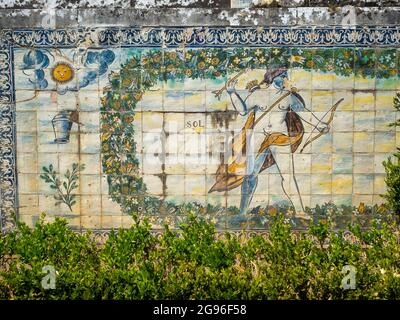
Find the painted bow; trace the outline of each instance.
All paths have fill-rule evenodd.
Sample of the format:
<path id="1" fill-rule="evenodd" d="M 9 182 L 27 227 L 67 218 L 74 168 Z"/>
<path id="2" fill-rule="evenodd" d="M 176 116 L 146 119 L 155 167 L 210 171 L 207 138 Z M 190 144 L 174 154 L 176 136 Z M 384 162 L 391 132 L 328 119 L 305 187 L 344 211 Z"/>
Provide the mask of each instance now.
<path id="1" fill-rule="evenodd" d="M 314 141 L 318 139 L 320 137 L 330 131 L 329 130 L 329 129 L 326 131 L 322 131 L 320 132 L 315 136 L 311 139 L 310 139 L 312 135 L 319 125 L 329 112 L 330 112 L 330 116 L 328 120 L 329 121 L 324 122 L 328 125 L 333 121 L 334 115 L 336 110 L 339 105 L 344 99 L 343 98 L 339 100 L 324 114 L 324 115 L 318 122 L 317 124 L 311 132 L 307 139 L 304 145 L 300 151 L 301 154 L 305 148 Z"/>

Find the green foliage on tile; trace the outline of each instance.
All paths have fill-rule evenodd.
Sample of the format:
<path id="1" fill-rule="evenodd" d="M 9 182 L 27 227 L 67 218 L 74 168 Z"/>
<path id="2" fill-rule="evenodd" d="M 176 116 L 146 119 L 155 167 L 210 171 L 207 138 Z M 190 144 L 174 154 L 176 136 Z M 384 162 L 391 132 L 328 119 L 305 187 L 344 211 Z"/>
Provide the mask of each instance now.
<path id="1" fill-rule="evenodd" d="M 291 227 L 297 230 L 306 230 L 309 226 L 309 220 L 296 216 L 293 208 L 287 204 L 264 206 L 257 206 L 253 208 L 243 217 L 239 215 L 239 208 L 233 205 L 226 207 L 218 206 L 209 204 L 205 205 L 194 201 L 181 204 L 175 204 L 157 199 L 148 210 L 132 213 L 133 217 L 137 214 L 147 217 L 153 226 L 161 226 L 166 223 L 172 228 L 177 228 L 179 224 L 187 218 L 188 212 L 195 212 L 207 221 L 213 223 L 218 230 L 240 230 L 243 228 L 254 230 L 269 230 L 274 220 L 279 213 L 284 215 L 285 222 L 291 225 Z M 305 211 L 311 218 L 314 223 L 329 223 L 336 230 L 342 230 L 346 229 L 348 224 L 355 223 L 359 225 L 363 228 L 370 228 L 374 218 L 379 219 L 380 222 L 389 222 L 392 218 L 392 212 L 384 205 L 374 205 L 372 206 L 361 203 L 357 206 L 330 203 L 319 204 L 312 208 L 306 207 Z M 160 206 L 158 208 L 154 207 L 156 203 Z"/>
<path id="2" fill-rule="evenodd" d="M 294 235 L 289 224 L 278 213 L 271 226 L 268 236 L 256 235 L 249 238 L 241 234 L 237 236 L 227 234 L 216 237 L 215 226 L 188 212 L 188 219 L 181 224 L 180 230 L 174 231 L 166 227 L 161 235 L 153 235 L 149 222 L 136 219 L 133 228 L 111 232 L 105 244 L 97 246 L 91 233 L 80 234 L 71 231 L 64 220 L 58 218 L 52 223 L 45 223 L 42 217 L 32 230 L 20 221 L 12 232 L 0 235 L 0 299 L 304 299 L 400 299 L 399 226 L 392 222 L 384 223 L 375 222 L 372 228 L 365 230 L 358 224 L 349 226 L 350 233 L 333 231 L 329 221 L 311 225 L 309 230 Z M 345 275 L 342 268 L 347 265 L 354 266 L 355 272 L 355 289 L 343 290 L 342 285 Z M 54 266 L 56 273 L 54 289 L 46 290 L 41 285 L 45 274 L 42 270 L 46 266 Z"/>
<path id="3" fill-rule="evenodd" d="M 79 172 L 85 169 L 85 165 L 83 164 L 72 163 L 72 170 L 67 170 L 64 175 L 65 180 L 61 180 L 58 176 L 51 163 L 48 168 L 44 166 L 43 169 L 44 173 L 40 175 L 40 178 L 44 180 L 44 182 L 48 183 L 51 189 L 55 190 L 54 197 L 56 201 L 56 205 L 59 205 L 63 203 L 69 207 L 70 211 L 73 211 L 72 207 L 76 202 L 76 194 L 72 192 L 78 188 Z"/>

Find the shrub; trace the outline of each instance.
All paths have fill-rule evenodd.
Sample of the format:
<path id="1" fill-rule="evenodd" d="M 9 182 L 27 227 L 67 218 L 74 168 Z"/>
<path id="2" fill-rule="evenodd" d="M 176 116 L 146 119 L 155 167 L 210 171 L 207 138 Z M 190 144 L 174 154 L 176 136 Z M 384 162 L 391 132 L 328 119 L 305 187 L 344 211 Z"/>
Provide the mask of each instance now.
<path id="1" fill-rule="evenodd" d="M 19 221 L 15 230 L 0 237 L 0 299 L 7 299 L 400 299 L 400 248 L 398 241 L 400 228 L 397 224 L 384 222 L 376 223 L 367 231 L 358 225 L 350 226 L 353 238 L 351 242 L 342 231 L 334 232 L 329 222 L 311 224 L 308 230 L 296 234 L 279 214 L 272 223 L 268 236 L 257 235 L 252 237 L 236 236 L 226 233 L 218 236 L 213 225 L 191 214 L 178 230 L 170 230 L 167 226 L 162 234 L 157 236 L 151 232 L 151 225 L 146 221 L 136 221 L 131 228 L 111 232 L 105 244 L 98 247 L 90 233 L 80 234 L 71 231 L 64 220 L 57 219 L 52 223 L 46 223 L 41 218 L 32 230 Z M 343 265 L 349 265 L 356 267 L 356 289 L 344 291 L 341 287 Z M 43 277 L 42 268 L 46 265 L 53 265 L 57 271 L 55 290 L 46 290 L 40 285 Z"/>
<path id="2" fill-rule="evenodd" d="M 400 148 L 393 156 L 394 158 L 393 162 L 391 157 L 386 161 L 382 162 L 386 172 L 386 177 L 385 182 L 387 186 L 387 190 L 384 196 L 387 201 L 388 207 L 394 211 L 400 219 Z M 398 111 L 400 111 L 400 93 L 398 92 L 394 98 L 393 101 L 394 108 Z M 390 126 L 400 126 L 400 121 L 399 119 L 395 122 L 390 124 Z"/>
<path id="3" fill-rule="evenodd" d="M 387 204 L 397 215 L 400 219 L 400 148 L 399 151 L 393 155 L 394 157 L 393 162 L 391 157 L 386 161 L 382 162 L 386 172 L 386 176 L 385 181 L 387 188 L 386 192 L 384 196 L 387 202 Z"/>

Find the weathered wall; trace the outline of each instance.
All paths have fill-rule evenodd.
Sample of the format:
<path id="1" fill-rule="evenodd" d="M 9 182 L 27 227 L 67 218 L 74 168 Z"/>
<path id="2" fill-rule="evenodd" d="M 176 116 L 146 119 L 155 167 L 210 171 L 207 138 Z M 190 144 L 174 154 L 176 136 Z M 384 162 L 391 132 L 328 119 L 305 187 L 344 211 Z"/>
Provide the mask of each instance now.
<path id="1" fill-rule="evenodd" d="M 202 26 L 207 25 L 334 25 L 342 24 L 351 25 L 396 25 L 399 20 L 399 9 L 397 1 L 383 0 L 379 1 L 371 0 L 328 1 L 324 0 L 306 1 L 299 0 L 291 1 L 257 1 L 249 7 L 242 7 L 239 1 L 219 0 L 206 0 L 180 1 L 176 0 L 154 1 L 145 0 L 137 1 L 113 1 L 109 0 L 99 1 L 77 1 L 45 0 L 41 1 L 19 0 L 4 0 L 0 3 L 1 17 L 0 26 L 19 28 L 23 27 L 42 26 L 48 24 L 59 28 L 66 27 L 109 25 L 144 25 L 148 26 L 185 24 Z"/>
<path id="2" fill-rule="evenodd" d="M 385 189 L 382 163 L 399 145 L 400 133 L 388 125 L 399 117 L 393 109 L 393 99 L 400 87 L 399 80 L 400 53 L 399 10 L 394 1 L 343 1 L 339 7 L 336 1 L 264 1 L 245 9 L 236 1 L 10 1 L 0 3 L 0 38 L 1 176 L 1 225 L 4 230 L 11 225 L 11 211 L 16 210 L 20 219 L 32 225 L 41 212 L 47 212 L 49 218 L 64 216 L 73 227 L 107 228 L 130 225 L 129 211 L 149 216 L 155 228 L 166 222 L 174 225 L 191 210 L 202 213 L 220 228 L 239 228 L 245 221 L 252 229 L 266 229 L 271 216 L 282 209 L 295 227 L 301 227 L 310 216 L 328 218 L 333 206 L 345 205 L 336 219 L 339 226 L 360 213 L 377 214 Z M 253 114 L 245 111 L 257 105 L 255 120 L 281 96 L 280 104 L 266 113 L 250 133 L 246 146 L 255 145 L 242 157 L 230 157 L 231 144 L 244 145 L 235 138 L 243 127 L 250 128 Z M 231 78 L 238 78 L 236 86 L 223 87 Z M 299 90 L 285 97 L 281 97 L 292 90 Z M 314 209 L 323 204 L 323 211 Z"/>

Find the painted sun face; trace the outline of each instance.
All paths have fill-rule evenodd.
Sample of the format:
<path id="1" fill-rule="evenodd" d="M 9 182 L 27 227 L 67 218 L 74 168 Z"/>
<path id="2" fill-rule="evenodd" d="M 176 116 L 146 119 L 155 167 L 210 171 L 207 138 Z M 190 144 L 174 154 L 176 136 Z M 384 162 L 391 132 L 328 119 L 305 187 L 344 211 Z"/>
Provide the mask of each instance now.
<path id="1" fill-rule="evenodd" d="M 65 62 L 59 62 L 52 70 L 52 77 L 55 82 L 60 83 L 65 83 L 73 79 L 74 75 L 74 71 L 71 65 Z"/>

